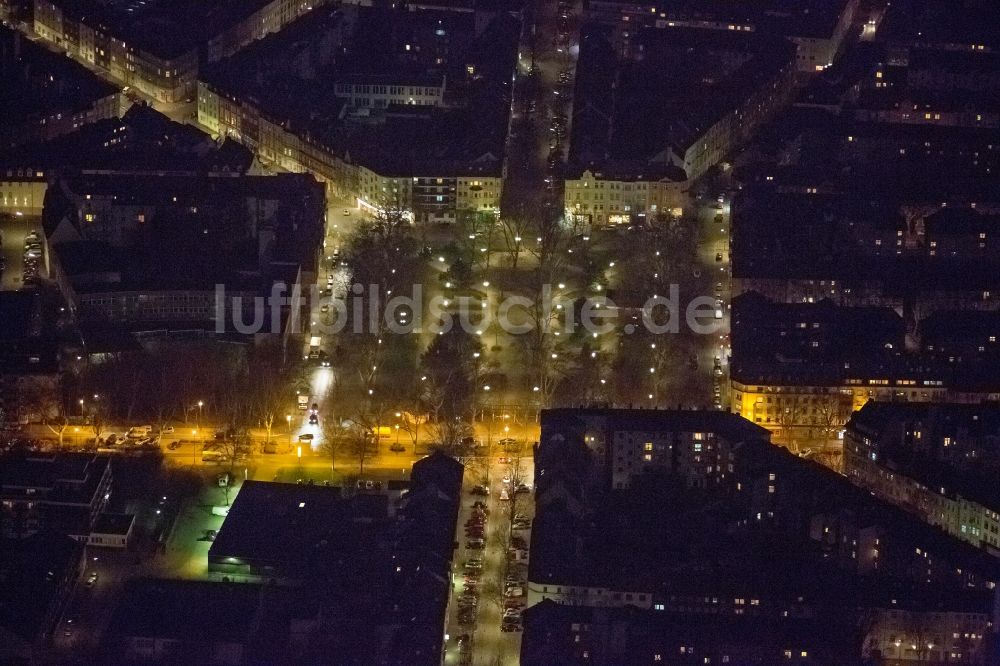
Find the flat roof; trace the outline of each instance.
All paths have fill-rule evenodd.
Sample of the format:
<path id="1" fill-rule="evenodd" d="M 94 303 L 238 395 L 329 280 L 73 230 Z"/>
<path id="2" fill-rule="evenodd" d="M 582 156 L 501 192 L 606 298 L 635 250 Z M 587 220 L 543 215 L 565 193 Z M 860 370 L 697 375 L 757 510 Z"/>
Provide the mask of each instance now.
<path id="1" fill-rule="evenodd" d="M 5 74 L 4 85 L 0 87 L 0 105 L 4 110 L 4 130 L 16 128 L 20 122 L 38 123 L 41 118 L 60 113 L 69 116 L 89 108 L 97 101 L 115 94 L 119 90 L 77 63 L 35 43 L 16 31 L 0 25 L 0 63 Z M 0 133 L 0 141 L 11 144 L 23 143 L 24 136 L 8 136 L 5 131 Z"/>
<path id="2" fill-rule="evenodd" d="M 258 620 L 257 616 L 263 587 L 253 584 L 141 578 L 127 581 L 112 615 L 107 632 L 112 637 L 137 637 L 162 638 L 196 642 L 212 641 L 245 643 L 251 640 Z"/>
<path id="3" fill-rule="evenodd" d="M 795 47 L 790 43 L 749 33 L 693 28 L 641 28 L 629 35 L 625 59 L 615 51 L 613 30 L 608 26 L 588 25 L 583 31 L 577 68 L 569 162 L 575 165 L 607 162 L 665 161 L 660 154 L 669 149 L 682 153 L 712 125 L 748 99 L 763 83 L 794 61 Z"/>
<path id="4" fill-rule="evenodd" d="M 161 58 L 172 59 L 205 44 L 211 39 L 237 24 L 268 4 L 271 0 L 217 0 L 211 3 L 205 3 L 198 0 L 112 0 L 106 3 L 95 0 L 53 0 L 67 17 L 78 20 L 90 26 L 103 28 L 116 37 Z"/>
<path id="5" fill-rule="evenodd" d="M 101 513 L 97 518 L 91 530 L 92 533 L 102 534 L 127 535 L 131 529 L 135 521 L 135 514 L 115 514 Z"/>
<path id="6" fill-rule="evenodd" d="M 244 174 L 251 165 L 253 158 L 251 151 L 227 138 L 220 144 L 193 126 L 174 122 L 145 104 L 133 104 L 122 117 L 106 119 L 83 125 L 73 132 L 42 142 L 29 143 L 6 150 L 0 157 L 0 171 L 28 167 L 32 172 L 78 168 L 81 172 L 154 173 L 160 174 L 183 173 L 211 173 Z"/>
<path id="7" fill-rule="evenodd" d="M 481 175 L 487 177 L 501 175 L 508 122 L 511 78 L 516 62 L 519 21 L 507 14 L 496 14 L 485 28 L 477 31 L 474 16 L 461 13 L 346 6 L 333 9 L 320 9 L 301 18 L 280 33 L 268 37 L 200 75 L 201 82 L 228 99 L 253 105 L 266 117 L 310 143 L 318 144 L 348 163 L 360 164 L 386 177 Z M 445 105 L 377 108 L 373 104 L 362 108 L 368 115 L 353 117 L 345 113 L 345 100 L 334 93 L 338 82 L 369 82 L 373 85 L 437 85 L 446 80 Z M 272 66 L 298 53 L 313 59 L 311 70 Z M 426 46 L 420 53 L 407 47 L 419 44 Z"/>
<path id="8" fill-rule="evenodd" d="M 357 549 L 369 533 L 388 522 L 387 498 L 383 495 L 359 495 L 348 498 L 336 487 L 248 481 L 242 485 L 216 538 L 209 551 L 209 561 L 224 561 L 229 558 L 301 568 L 303 574 L 325 562 L 327 566 Z"/>
<path id="9" fill-rule="evenodd" d="M 65 582 L 75 580 L 83 554 L 83 544 L 65 536 L 52 533 L 39 533 L 23 539 L 3 540 L 0 545 L 3 555 L 0 559 L 0 626 L 18 636 L 28 643 L 35 643 L 49 627 L 51 605 L 60 597 Z"/>

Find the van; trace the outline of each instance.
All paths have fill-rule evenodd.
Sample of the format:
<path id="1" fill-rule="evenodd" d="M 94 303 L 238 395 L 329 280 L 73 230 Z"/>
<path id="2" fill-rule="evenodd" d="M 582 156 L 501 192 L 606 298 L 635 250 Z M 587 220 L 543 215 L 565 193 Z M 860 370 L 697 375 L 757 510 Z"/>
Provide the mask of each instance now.
<path id="1" fill-rule="evenodd" d="M 126 436 L 133 439 L 142 439 L 147 437 L 153 433 L 153 427 L 150 425 L 145 425 L 141 426 L 134 426 L 129 429 Z"/>

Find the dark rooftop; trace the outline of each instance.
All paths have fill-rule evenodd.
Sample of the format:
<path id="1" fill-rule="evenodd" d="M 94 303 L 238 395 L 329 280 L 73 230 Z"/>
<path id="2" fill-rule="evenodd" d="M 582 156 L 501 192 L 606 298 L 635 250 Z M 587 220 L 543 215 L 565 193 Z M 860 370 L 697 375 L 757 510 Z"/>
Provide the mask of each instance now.
<path id="1" fill-rule="evenodd" d="M 21 34 L 0 25 L 0 72 L 5 83 L 0 88 L 0 108 L 4 109 L 4 124 L 0 129 L 0 145 L 6 146 L 24 143 L 26 137 L 21 134 L 8 136 L 7 131 L 17 131 L 25 129 L 18 123 L 39 123 L 44 116 L 60 114 L 70 116 L 89 107 L 96 101 L 116 93 L 118 89 L 90 72 L 83 66 L 32 42 Z"/>
<path id="2" fill-rule="evenodd" d="M 471 15 L 423 10 L 405 11 L 382 8 L 346 7 L 316 11 L 204 73 L 201 79 L 223 95 L 251 102 L 265 116 L 310 142 L 321 144 L 345 161 L 364 165 L 388 177 L 419 175 L 500 175 L 510 104 L 510 81 L 515 63 L 519 21 L 506 14 L 497 15 L 484 29 L 478 31 Z M 357 118 L 344 113 L 345 100 L 335 94 L 336 82 L 366 80 L 390 81 L 395 76 L 399 85 L 447 80 L 444 107 L 423 107 L 404 114 L 397 108 L 365 107 Z M 301 53 L 301 57 L 291 59 L 288 53 Z M 407 48 L 415 44 L 425 48 Z"/>
<path id="3" fill-rule="evenodd" d="M 135 520 L 134 514 L 117 514 L 101 513 L 97 518 L 91 531 L 94 533 L 106 534 L 125 535 L 129 532 Z"/>
<path id="4" fill-rule="evenodd" d="M 794 47 L 789 43 L 752 34 L 690 28 L 641 29 L 629 38 L 627 60 L 616 55 L 611 29 L 591 24 L 583 30 L 576 81 L 570 155 L 570 164 L 614 162 L 664 162 L 663 151 L 673 149 L 683 153 L 702 132 L 743 102 L 767 79 L 774 76 L 794 58 Z"/>
<path id="5" fill-rule="evenodd" d="M 218 144 L 208 135 L 190 125 L 174 122 L 146 105 L 134 103 L 121 118 L 108 119 L 84 125 L 72 133 L 45 142 L 25 144 L 4 152 L 0 157 L 0 170 L 24 167 L 43 171 L 78 169 L 83 172 L 152 173 L 185 173 L 218 172 L 232 174 L 244 174 L 254 158 L 249 150 L 229 138 Z"/>
<path id="6" fill-rule="evenodd" d="M 188 641 L 214 641 L 248 643 L 258 623 L 258 612 L 262 591 L 259 585 L 177 580 L 138 579 L 127 582 L 107 631 L 111 636 L 161 638 Z"/>
<path id="7" fill-rule="evenodd" d="M 209 550 L 209 559 L 223 561 L 229 558 L 266 562 L 277 567 L 291 567 L 304 571 L 320 565 L 327 566 L 355 550 L 364 539 L 364 533 L 385 524 L 388 519 L 387 498 L 382 495 L 359 495 L 349 498 L 343 497 L 339 488 L 332 487 L 248 481 L 243 484 L 215 541 Z"/>
<path id="8" fill-rule="evenodd" d="M 222 0 L 208 4 L 194 0 L 148 0 L 144 2 L 133 0 L 114 0 L 105 3 L 94 0 L 56 0 L 56 4 L 66 16 L 79 20 L 90 26 L 103 28 L 115 37 L 162 58 L 175 58 L 206 44 L 208 40 L 220 34 L 265 6 L 268 0 Z"/>
<path id="9" fill-rule="evenodd" d="M 84 545 L 68 537 L 49 533 L 40 533 L 24 539 L 0 541 L 0 551 L 3 555 L 0 559 L 0 626 L 30 644 L 42 638 L 43 633 L 51 628 L 48 624 L 51 604 L 58 603 L 65 582 L 75 580 L 81 563 Z"/>

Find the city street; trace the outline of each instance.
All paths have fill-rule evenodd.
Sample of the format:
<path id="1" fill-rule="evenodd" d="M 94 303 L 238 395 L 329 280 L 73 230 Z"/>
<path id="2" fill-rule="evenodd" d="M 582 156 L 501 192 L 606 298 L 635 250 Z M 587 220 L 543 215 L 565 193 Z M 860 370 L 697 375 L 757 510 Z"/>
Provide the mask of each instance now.
<path id="1" fill-rule="evenodd" d="M 514 515 L 523 514 L 530 519 L 534 514 L 532 492 L 515 493 L 513 486 L 519 476 L 511 471 L 515 464 L 520 471 L 520 481 L 533 487 L 534 469 L 530 454 L 530 444 L 511 446 L 510 456 L 495 454 L 508 452 L 495 445 L 490 456 L 468 462 L 463 483 L 463 500 L 456 531 L 456 540 L 459 545 L 453 564 L 452 598 L 449 607 L 445 664 L 472 664 L 486 666 L 518 664 L 520 650 L 520 620 L 513 630 L 503 630 L 505 612 L 522 607 L 526 586 L 527 558 L 522 556 L 530 553 L 530 529 L 511 530 Z M 469 547 L 475 537 L 466 535 L 470 525 L 475 524 L 474 514 L 484 515 L 474 507 L 478 501 L 487 505 L 482 549 Z M 510 550 L 512 537 L 523 539 L 525 548 L 516 550 L 516 560 Z M 472 492 L 478 486 L 490 488 L 488 496 Z"/>
<path id="2" fill-rule="evenodd" d="M 13 291 L 23 288 L 25 238 L 30 230 L 40 228 L 40 220 L 34 217 L 13 215 L 9 217 L 0 217 L 0 237 L 2 241 L 0 252 L 5 268 L 0 273 L 0 291 Z M 43 262 L 39 259 L 39 267 L 44 266 Z"/>

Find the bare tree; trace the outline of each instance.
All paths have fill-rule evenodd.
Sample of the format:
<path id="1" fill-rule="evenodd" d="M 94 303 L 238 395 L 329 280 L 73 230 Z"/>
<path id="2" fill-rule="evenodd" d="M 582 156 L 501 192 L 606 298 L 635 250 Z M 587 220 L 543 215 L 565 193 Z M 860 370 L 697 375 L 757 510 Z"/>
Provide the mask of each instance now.
<path id="1" fill-rule="evenodd" d="M 505 216 L 500 219 L 500 228 L 511 268 L 516 270 L 522 252 L 525 248 L 525 238 L 530 235 L 529 218 L 522 214 L 515 214 Z"/>
<path id="2" fill-rule="evenodd" d="M 444 417 L 435 422 L 429 423 L 428 428 L 434 440 L 436 449 L 460 460 L 467 458 L 471 451 L 471 446 L 470 442 L 473 431 L 471 425 L 460 417 Z"/>
<path id="3" fill-rule="evenodd" d="M 350 419 L 343 423 L 346 430 L 346 446 L 348 451 L 357 458 L 359 469 L 359 475 L 363 475 L 365 462 L 376 451 L 383 423 L 384 407 L 376 400 L 365 400 L 362 406 L 351 415 Z"/>
<path id="4" fill-rule="evenodd" d="M 332 471 L 336 471 L 337 456 L 347 455 L 351 448 L 351 441 L 354 436 L 350 428 L 346 427 L 330 414 L 321 421 L 323 440 L 321 447 L 321 451 L 330 458 Z"/>
<path id="5" fill-rule="evenodd" d="M 459 222 L 459 244 L 463 248 L 465 257 L 473 263 L 480 271 L 488 271 L 490 267 L 494 239 L 498 226 L 497 219 L 493 211 L 481 211 L 465 210 L 458 213 L 457 218 Z"/>
<path id="6" fill-rule="evenodd" d="M 786 439 L 786 443 L 789 449 L 795 453 L 799 453 L 797 444 L 793 436 L 795 428 L 800 425 L 800 421 L 802 416 L 802 408 L 796 395 L 786 398 L 780 403 L 776 420 L 782 431 Z"/>
<path id="7" fill-rule="evenodd" d="M 280 346 L 275 343 L 253 349 L 250 354 L 248 371 L 249 389 L 252 403 L 251 407 L 254 417 L 264 429 L 266 434 L 265 442 L 270 444 L 274 426 L 288 400 L 290 393 L 290 382 L 286 369 L 283 364 L 283 354 Z"/>
<path id="8" fill-rule="evenodd" d="M 63 401 L 56 388 L 37 386 L 32 386 L 22 392 L 21 400 L 23 404 L 37 414 L 46 428 L 58 438 L 58 444 L 61 448 L 64 443 L 64 435 L 69 425 L 69 418 Z"/>

